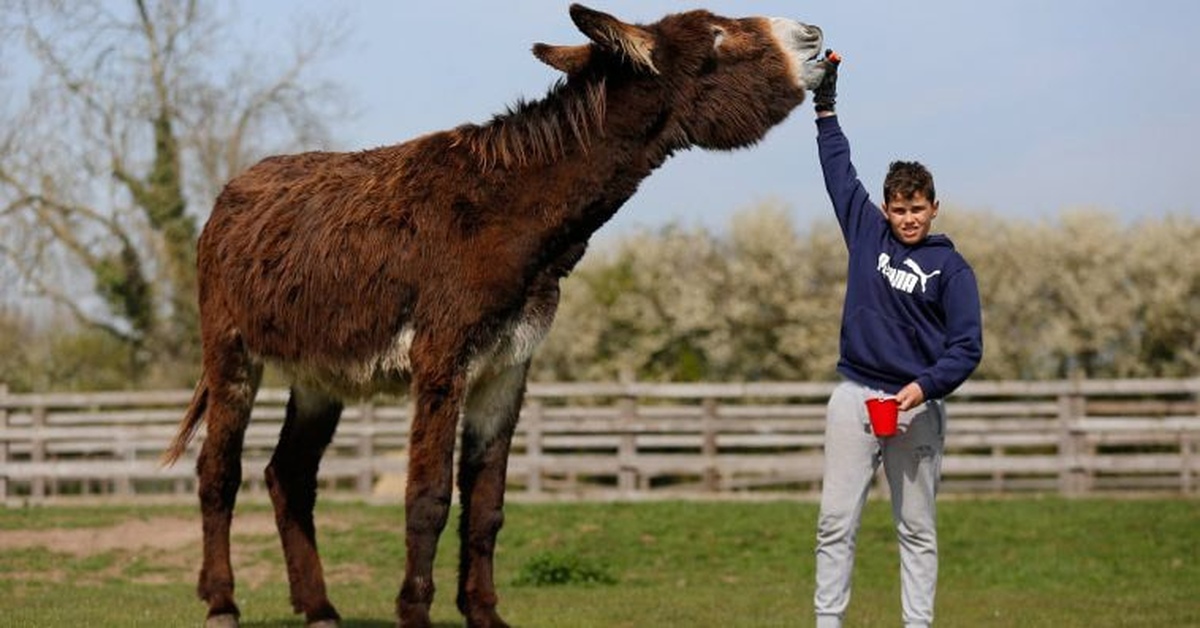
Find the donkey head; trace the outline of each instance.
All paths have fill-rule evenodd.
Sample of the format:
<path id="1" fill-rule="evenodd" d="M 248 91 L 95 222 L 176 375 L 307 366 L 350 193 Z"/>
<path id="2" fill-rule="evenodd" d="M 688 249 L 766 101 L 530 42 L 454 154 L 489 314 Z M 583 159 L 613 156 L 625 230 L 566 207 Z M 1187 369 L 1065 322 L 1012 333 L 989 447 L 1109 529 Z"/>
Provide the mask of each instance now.
<path id="1" fill-rule="evenodd" d="M 655 132 L 673 148 L 699 147 L 714 149 L 733 149 L 755 143 L 803 101 L 806 88 L 814 87 L 822 78 L 813 62 L 824 46 L 820 28 L 783 18 L 752 17 L 733 19 L 698 10 L 670 15 L 651 25 L 628 24 L 610 15 L 574 3 L 569 10 L 573 21 L 592 43 L 576 46 L 534 45 L 533 52 L 540 60 L 567 74 L 568 80 L 604 80 L 610 94 L 626 93 L 620 104 L 639 111 L 608 111 L 609 116 L 627 115 L 652 122 Z"/>

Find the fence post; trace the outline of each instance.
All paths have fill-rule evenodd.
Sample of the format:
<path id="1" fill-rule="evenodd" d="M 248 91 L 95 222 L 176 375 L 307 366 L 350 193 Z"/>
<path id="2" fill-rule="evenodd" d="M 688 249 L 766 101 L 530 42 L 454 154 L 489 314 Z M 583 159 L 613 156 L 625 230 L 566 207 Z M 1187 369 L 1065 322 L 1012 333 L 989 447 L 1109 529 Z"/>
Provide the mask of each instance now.
<path id="1" fill-rule="evenodd" d="M 9 419 L 8 402 L 7 398 L 9 390 L 7 383 L 0 383 L 0 432 L 7 432 Z M 0 473 L 0 504 L 6 503 L 8 496 L 8 479 L 7 470 L 3 473 Z M 9 442 L 6 433 L 3 438 L 0 438 L 0 465 L 4 465 L 8 462 L 9 446 Z"/>
<path id="2" fill-rule="evenodd" d="M 1084 400 L 1076 380 L 1072 380 L 1071 391 L 1058 396 L 1059 418 L 1059 455 L 1060 461 L 1059 484 L 1060 493 L 1066 496 L 1079 496 L 1087 490 L 1087 470 L 1083 460 L 1086 447 L 1086 435 L 1077 424 L 1084 414 Z"/>
<path id="3" fill-rule="evenodd" d="M 46 423 L 47 409 L 43 404 L 32 408 L 31 420 L 32 436 L 30 444 L 31 448 L 30 459 L 32 463 L 44 463 L 46 458 L 46 444 L 44 434 Z M 31 480 L 31 498 L 36 501 L 44 499 L 46 495 L 46 476 L 40 473 Z"/>
<path id="4" fill-rule="evenodd" d="M 360 406 L 360 420 L 362 425 L 357 448 L 357 454 L 362 465 L 356 480 L 356 489 L 360 496 L 369 496 L 373 490 L 375 462 L 374 457 L 374 447 L 376 408 L 374 400 L 366 400 Z"/>
<path id="5" fill-rule="evenodd" d="M 1193 434 L 1185 430 L 1180 430 L 1179 435 L 1180 461 L 1180 490 L 1182 494 L 1187 495 L 1191 493 L 1195 490 L 1194 476 L 1192 469 L 1195 463 L 1197 448 L 1197 439 Z"/>
<path id="6" fill-rule="evenodd" d="M 542 424 L 544 417 L 544 403 L 539 399 L 530 399 L 526 406 L 526 412 L 521 422 L 525 433 L 525 444 L 528 473 L 526 490 L 528 494 L 536 496 L 541 495 L 543 488 L 542 484 L 543 444 Z"/>
<path id="7" fill-rule="evenodd" d="M 991 458 L 994 466 L 992 471 L 991 484 L 992 492 L 999 494 L 1004 492 L 1005 480 L 1004 474 L 1000 467 L 1004 457 L 1004 448 L 1000 445 L 993 445 L 991 448 Z"/>
<path id="8" fill-rule="evenodd" d="M 718 446 L 717 441 L 717 432 L 718 404 L 716 399 L 711 397 L 703 399 L 703 413 L 701 422 L 702 438 L 702 447 L 701 452 L 706 464 L 704 473 L 703 482 L 704 489 L 709 492 L 717 492 L 720 488 L 720 476 L 717 461 Z"/>
<path id="9" fill-rule="evenodd" d="M 116 437 L 115 450 L 118 457 L 126 463 L 127 470 L 114 478 L 114 490 L 116 494 L 127 497 L 134 494 L 133 481 L 129 474 L 128 469 L 132 469 L 133 465 L 136 464 L 136 446 L 132 443 L 127 430 L 121 428 Z M 86 486 L 86 478 L 82 483 Z"/>
<path id="10" fill-rule="evenodd" d="M 619 413 L 619 426 L 620 430 L 617 456 L 618 472 L 618 489 L 623 494 L 630 494 L 637 490 L 638 474 L 636 462 L 637 453 L 636 436 L 632 428 L 637 415 L 637 399 L 630 393 L 624 396 L 618 401 Z"/>
<path id="11" fill-rule="evenodd" d="M 1179 433 L 1181 477 L 1180 491 L 1186 496 L 1196 490 L 1194 467 L 1200 445 L 1200 440 L 1195 433 L 1182 428 Z M 1192 387 L 1193 415 L 1200 420 L 1200 379 L 1193 379 Z"/>

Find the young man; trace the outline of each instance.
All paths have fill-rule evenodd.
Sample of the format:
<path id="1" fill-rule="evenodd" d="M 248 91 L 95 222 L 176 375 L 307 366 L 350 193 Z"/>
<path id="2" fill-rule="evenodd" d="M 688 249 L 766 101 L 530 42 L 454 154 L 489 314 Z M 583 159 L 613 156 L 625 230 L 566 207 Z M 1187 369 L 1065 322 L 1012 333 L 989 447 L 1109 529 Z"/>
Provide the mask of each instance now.
<path id="1" fill-rule="evenodd" d="M 946 417 L 942 399 L 967 379 L 982 358 L 980 301 L 974 273 L 946 236 L 929 234 L 939 208 L 931 175 L 919 162 L 893 162 L 885 179 L 882 209 L 872 203 L 851 162 L 849 145 L 834 110 L 839 58 L 826 52 L 826 77 L 814 92 L 819 153 L 828 192 L 849 252 L 848 280 L 842 316 L 838 372 L 845 380 L 835 388 L 828 405 L 825 438 L 825 468 L 816 546 L 816 586 L 814 600 L 818 628 L 839 627 L 849 601 L 856 535 L 872 478 L 881 461 L 885 468 L 900 548 L 903 625 L 926 626 L 932 624 L 938 565 L 935 498 L 939 481 Z M 865 406 L 867 398 L 894 397 L 900 409 L 899 428 L 893 437 L 877 437 L 872 433 Z"/>

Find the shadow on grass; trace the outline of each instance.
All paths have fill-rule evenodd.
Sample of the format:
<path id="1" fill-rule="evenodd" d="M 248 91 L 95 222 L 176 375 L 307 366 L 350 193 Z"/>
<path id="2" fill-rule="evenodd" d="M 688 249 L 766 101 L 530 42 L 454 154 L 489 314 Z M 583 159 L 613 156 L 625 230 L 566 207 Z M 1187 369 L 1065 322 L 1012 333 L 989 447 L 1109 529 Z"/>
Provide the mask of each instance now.
<path id="1" fill-rule="evenodd" d="M 343 618 L 340 623 L 340 628 L 394 628 L 397 623 L 393 620 Z M 298 624 L 296 619 L 281 619 L 277 620 L 257 621 L 248 621 L 241 624 L 242 628 L 295 628 Z M 433 622 L 433 628 L 461 628 L 463 622 L 438 622 Z"/>

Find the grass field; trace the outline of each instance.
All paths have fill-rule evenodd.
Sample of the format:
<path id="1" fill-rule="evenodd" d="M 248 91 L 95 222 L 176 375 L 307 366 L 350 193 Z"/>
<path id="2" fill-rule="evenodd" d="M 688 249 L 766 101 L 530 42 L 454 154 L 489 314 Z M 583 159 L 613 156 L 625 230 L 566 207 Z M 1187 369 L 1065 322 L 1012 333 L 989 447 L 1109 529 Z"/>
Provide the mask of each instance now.
<path id="1" fill-rule="evenodd" d="M 677 502 L 600 504 L 511 504 L 499 544 L 497 574 L 504 617 L 519 627 L 733 627 L 810 626 L 816 505 L 808 502 Z M 939 505 L 942 562 L 937 614 L 939 626 L 1152 627 L 1200 626 L 1200 500 L 1076 500 L 1025 498 L 988 500 L 943 500 Z M 0 626 L 200 626 L 205 609 L 192 592 L 199 559 L 199 523 L 195 508 L 175 506 L 51 507 L 0 510 Z M 393 625 L 392 605 L 403 567 L 402 508 L 329 502 L 318 506 L 318 526 L 330 592 L 348 628 L 380 628 Z M 240 506 L 234 525 L 235 566 L 244 627 L 299 626 L 303 619 L 290 613 L 281 556 L 268 509 L 262 505 Z M 846 626 L 899 626 L 898 560 L 887 502 L 871 502 L 860 535 L 854 591 Z M 462 625 L 454 607 L 455 553 L 451 523 L 439 552 L 434 618 L 440 628 Z"/>

